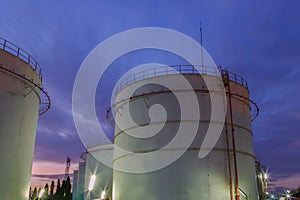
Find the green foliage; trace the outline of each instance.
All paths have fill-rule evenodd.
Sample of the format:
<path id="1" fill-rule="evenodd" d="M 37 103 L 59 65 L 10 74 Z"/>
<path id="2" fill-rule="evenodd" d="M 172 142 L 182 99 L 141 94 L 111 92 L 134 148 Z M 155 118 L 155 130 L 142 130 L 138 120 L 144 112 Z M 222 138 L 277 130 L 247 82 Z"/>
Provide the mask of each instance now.
<path id="1" fill-rule="evenodd" d="M 299 198 L 300 198 L 300 186 L 296 191 L 294 195 L 292 196 Z"/>
<path id="2" fill-rule="evenodd" d="M 38 188 L 37 190 L 36 186 L 30 196 L 29 200 L 68 200 L 72 200 L 71 185 L 69 176 L 65 181 L 64 179 L 61 186 L 61 183 L 59 178 L 57 181 L 57 185 L 55 194 L 54 192 L 54 187 L 55 189 L 54 182 L 54 181 L 51 182 L 50 191 L 50 195 L 49 192 L 49 186 L 47 182 L 44 188 L 45 191 L 43 195 L 40 199 L 38 199 L 39 192 L 41 191 L 41 188 Z"/>
<path id="3" fill-rule="evenodd" d="M 54 194 L 54 181 L 52 180 L 50 188 L 50 196 L 53 196 Z"/>

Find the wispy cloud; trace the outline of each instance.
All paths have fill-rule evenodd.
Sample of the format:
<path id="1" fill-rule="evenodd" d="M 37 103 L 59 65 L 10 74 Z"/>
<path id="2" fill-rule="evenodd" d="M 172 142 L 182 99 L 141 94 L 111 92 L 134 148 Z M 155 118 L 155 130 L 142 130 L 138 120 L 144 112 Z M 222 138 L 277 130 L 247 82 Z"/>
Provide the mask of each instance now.
<path id="1" fill-rule="evenodd" d="M 294 190 L 300 187 L 300 174 L 298 173 L 297 173 L 290 176 L 283 175 L 283 177 L 280 177 L 276 179 L 272 180 L 271 181 L 269 185 L 270 190 L 273 191 L 283 191 L 287 189 L 292 190 L 290 189 Z"/>

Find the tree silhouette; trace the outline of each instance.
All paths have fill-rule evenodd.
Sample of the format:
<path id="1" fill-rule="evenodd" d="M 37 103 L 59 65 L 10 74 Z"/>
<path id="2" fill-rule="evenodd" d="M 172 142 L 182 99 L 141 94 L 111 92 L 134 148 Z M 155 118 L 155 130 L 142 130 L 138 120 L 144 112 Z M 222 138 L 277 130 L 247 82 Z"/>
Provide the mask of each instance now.
<path id="1" fill-rule="evenodd" d="M 50 196 L 53 196 L 54 194 L 54 181 L 52 180 L 50 188 Z"/>
<path id="2" fill-rule="evenodd" d="M 62 191 L 64 199 L 69 200 L 73 199 L 72 198 L 71 191 L 71 185 L 69 175 L 66 180 L 63 180 L 62 187 Z"/>
<path id="3" fill-rule="evenodd" d="M 38 197 L 37 193 L 37 189 L 35 186 L 34 189 L 32 193 L 31 199 L 34 200 Z"/>
<path id="4" fill-rule="evenodd" d="M 64 198 L 66 195 L 66 182 L 67 181 L 63 180 L 62 185 L 62 194 Z"/>
<path id="5" fill-rule="evenodd" d="M 44 192 L 42 198 L 43 199 L 47 199 L 48 198 L 49 188 L 48 183 L 46 183 L 44 188 Z"/>
<path id="6" fill-rule="evenodd" d="M 66 192 L 67 196 L 71 194 L 71 183 L 70 178 L 68 175 L 66 182 Z"/>
<path id="7" fill-rule="evenodd" d="M 300 198 L 300 186 L 296 191 L 294 195 L 294 197 Z"/>
<path id="8" fill-rule="evenodd" d="M 62 190 L 60 182 L 60 179 L 57 180 L 57 185 L 56 194 L 61 195 L 62 195 Z"/>
<path id="9" fill-rule="evenodd" d="M 62 181 L 62 185 L 60 179 L 57 180 L 57 182 L 56 191 L 54 195 L 54 190 L 55 186 L 54 181 L 51 181 L 50 189 L 48 183 L 45 184 L 44 189 L 45 190 L 42 197 L 39 199 L 39 195 L 41 190 L 41 188 L 37 188 L 35 187 L 33 191 L 29 194 L 31 194 L 29 198 L 30 200 L 72 200 L 71 185 L 70 177 L 67 177 L 67 179 Z M 50 195 L 49 192 L 49 188 L 50 190 Z"/>

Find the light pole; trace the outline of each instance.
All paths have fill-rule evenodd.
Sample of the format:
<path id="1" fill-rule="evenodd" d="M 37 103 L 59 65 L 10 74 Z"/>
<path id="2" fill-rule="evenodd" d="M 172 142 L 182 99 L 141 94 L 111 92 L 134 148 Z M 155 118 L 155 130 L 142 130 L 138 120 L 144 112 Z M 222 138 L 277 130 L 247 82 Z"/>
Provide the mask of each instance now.
<path id="1" fill-rule="evenodd" d="M 293 198 L 290 190 L 286 190 L 285 194 L 285 198 L 288 200 L 289 200 Z"/>
<path id="2" fill-rule="evenodd" d="M 96 179 L 96 175 L 92 175 L 90 179 L 88 190 L 88 200 L 90 200 L 90 194 L 94 187 L 95 181 Z"/>
<path id="3" fill-rule="evenodd" d="M 41 190 L 38 196 L 38 199 L 41 199 L 45 191 L 45 189 L 41 189 Z"/>
<path id="4" fill-rule="evenodd" d="M 104 189 L 101 193 L 101 197 L 100 198 L 101 200 L 105 200 L 106 194 L 105 190 Z"/>

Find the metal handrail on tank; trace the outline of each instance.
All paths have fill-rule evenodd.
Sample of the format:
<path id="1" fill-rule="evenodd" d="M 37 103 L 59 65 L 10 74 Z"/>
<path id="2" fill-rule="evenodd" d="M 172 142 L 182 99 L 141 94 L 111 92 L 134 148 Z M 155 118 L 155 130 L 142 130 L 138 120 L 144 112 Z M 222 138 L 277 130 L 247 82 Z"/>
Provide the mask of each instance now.
<path id="1" fill-rule="evenodd" d="M 223 77 L 225 70 L 230 81 L 235 82 L 248 89 L 248 84 L 246 80 L 242 77 L 221 67 L 216 68 L 216 67 L 207 66 L 187 65 L 173 65 L 171 66 L 164 66 L 148 69 L 131 75 L 127 77 L 118 84 L 115 91 L 115 97 L 122 90 L 130 85 L 143 80 L 155 77 L 167 75 L 174 75 L 179 73 L 184 75 L 197 74 L 202 74 L 214 76 L 219 76 Z M 252 121 L 256 119 L 259 113 L 259 109 L 256 103 L 252 100 L 236 94 L 232 94 L 232 95 L 245 101 L 249 105 L 251 112 L 251 119 Z M 108 122 L 112 125 L 114 125 L 114 118 L 112 115 L 112 109 L 113 108 L 109 107 L 106 113 L 106 118 Z M 170 70 L 169 67 L 173 68 L 175 70 Z M 146 93 L 142 95 L 147 95 Z"/>
<path id="2" fill-rule="evenodd" d="M 208 66 L 186 65 L 174 65 L 170 66 L 164 66 L 156 67 L 149 69 L 130 75 L 120 82 L 117 86 L 115 92 L 115 96 L 122 90 L 128 86 L 137 82 L 143 80 L 160 76 L 180 74 L 186 75 L 195 74 L 200 74 L 214 76 L 220 76 L 220 71 L 215 67 Z M 232 81 L 237 83 L 248 89 L 248 85 L 245 79 L 238 75 L 234 73 L 230 72 L 228 72 L 230 81 Z M 169 69 L 173 67 L 173 70 Z"/>
<path id="3" fill-rule="evenodd" d="M 87 158 L 88 151 L 86 148 L 86 151 L 82 153 L 81 152 L 80 159 L 81 157 L 81 162 L 86 162 Z"/>
<path id="4" fill-rule="evenodd" d="M 0 38 L 0 49 L 1 49 L 17 57 L 21 60 L 27 64 L 38 74 L 42 81 L 42 71 L 40 66 L 36 60 L 27 52 L 19 47 L 13 43 L 8 41 L 5 39 L 1 37 Z"/>
<path id="5" fill-rule="evenodd" d="M 257 104 L 252 100 L 243 96 L 238 94 L 232 93 L 231 95 L 235 98 L 239 99 L 243 101 L 248 105 L 251 112 L 250 114 L 251 120 L 252 121 L 253 121 L 258 117 L 259 113 L 259 108 Z M 106 119 L 110 125 L 114 126 L 115 124 L 112 108 L 113 107 L 117 106 L 117 104 L 119 104 L 125 101 L 131 100 L 132 98 L 132 97 L 128 99 L 124 99 L 118 102 L 111 107 L 108 108 L 106 112 Z M 166 91 L 162 90 L 162 91 L 153 92 L 153 91 L 146 93 L 140 94 L 142 95 L 135 96 L 135 98 L 152 94 L 157 94 L 162 93 L 169 92 L 171 91 Z M 195 90 L 198 92 L 202 92 L 209 93 L 209 90 Z M 227 95 L 229 94 L 227 93 L 226 93 Z"/>

